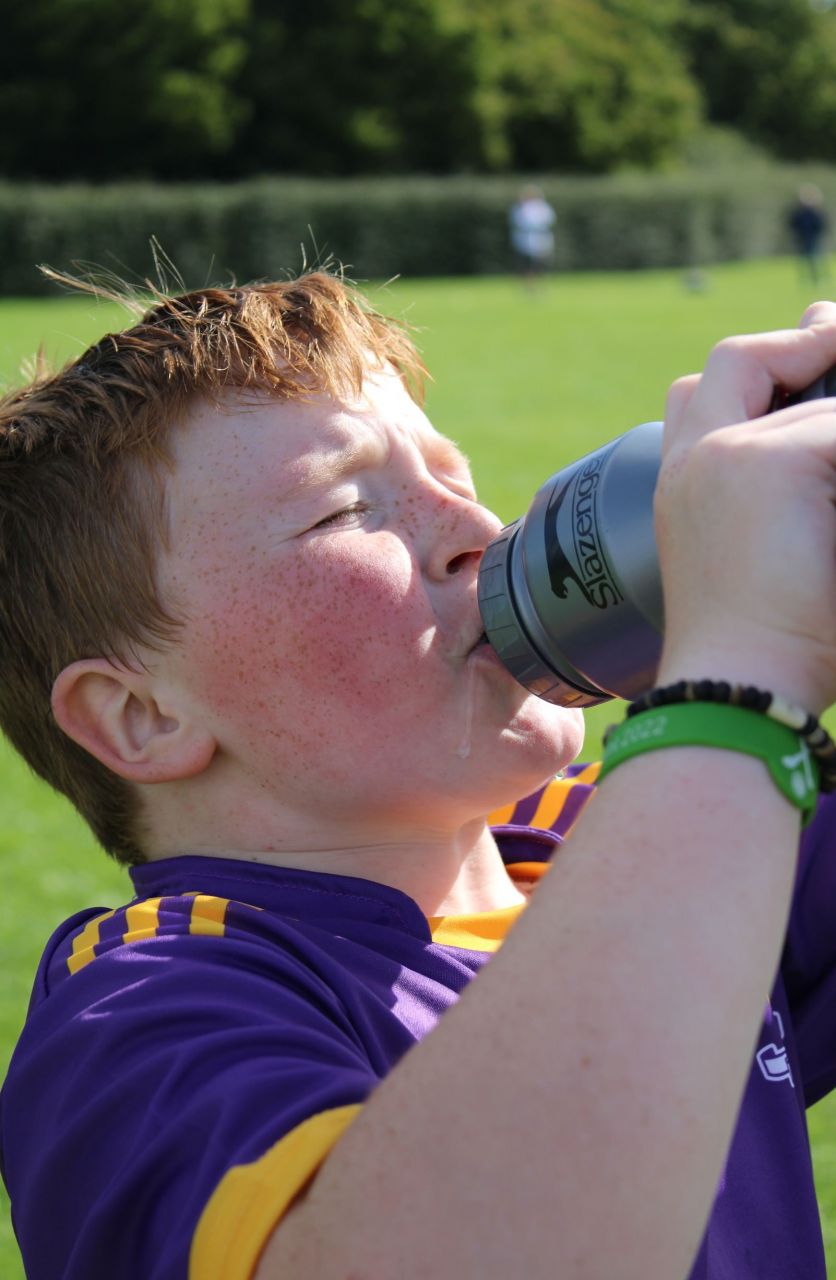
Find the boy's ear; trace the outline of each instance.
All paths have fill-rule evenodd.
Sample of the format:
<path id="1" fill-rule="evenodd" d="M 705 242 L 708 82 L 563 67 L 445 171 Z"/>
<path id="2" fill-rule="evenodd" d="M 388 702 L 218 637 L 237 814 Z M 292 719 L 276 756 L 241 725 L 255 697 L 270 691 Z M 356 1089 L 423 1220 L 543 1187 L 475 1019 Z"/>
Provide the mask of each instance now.
<path id="1" fill-rule="evenodd" d="M 207 768 L 216 750 L 215 738 L 182 708 L 172 705 L 162 709 L 155 695 L 154 683 L 148 673 L 129 669 L 105 659 L 83 659 L 70 664 L 57 677 L 52 690 L 52 710 L 57 723 L 64 732 L 114 773 L 134 783 L 153 783 L 179 780 L 195 776 Z"/>

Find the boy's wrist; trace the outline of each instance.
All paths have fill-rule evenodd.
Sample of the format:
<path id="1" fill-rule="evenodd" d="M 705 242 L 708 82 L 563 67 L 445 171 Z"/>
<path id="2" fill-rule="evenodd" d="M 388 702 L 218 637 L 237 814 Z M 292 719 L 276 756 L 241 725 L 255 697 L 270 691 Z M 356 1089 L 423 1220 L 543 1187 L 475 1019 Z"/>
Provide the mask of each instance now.
<path id="1" fill-rule="evenodd" d="M 777 637 L 773 645 L 766 642 L 761 629 L 748 635 L 743 631 L 732 641 L 666 643 L 654 682 L 658 686 L 673 684 L 681 680 L 709 679 L 766 689 L 818 716 L 832 703 L 830 671 L 815 671 L 815 664 L 798 653 L 799 646 L 787 642 L 787 637 Z"/>
<path id="2" fill-rule="evenodd" d="M 803 736 L 767 713 L 726 702 L 678 700 L 644 708 L 643 700 L 630 710 L 639 712 L 608 731 L 599 782 L 622 763 L 639 755 L 666 748 L 699 747 L 715 748 L 751 756 L 763 761 L 774 784 L 788 802 L 800 810 L 806 824 L 815 811 L 820 783 L 819 762 Z M 680 693 L 675 685 L 656 693 Z M 834 745 L 828 740 L 831 756 Z"/>

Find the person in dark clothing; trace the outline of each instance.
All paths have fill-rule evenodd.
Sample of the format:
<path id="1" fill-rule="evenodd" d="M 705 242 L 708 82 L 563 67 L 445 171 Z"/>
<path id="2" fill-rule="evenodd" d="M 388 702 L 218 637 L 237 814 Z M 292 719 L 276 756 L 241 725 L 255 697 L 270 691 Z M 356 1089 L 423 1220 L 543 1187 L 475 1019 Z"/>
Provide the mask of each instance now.
<path id="1" fill-rule="evenodd" d="M 788 222 L 795 241 L 803 273 L 816 284 L 827 275 L 824 247 L 828 228 L 828 219 L 821 190 L 813 184 L 804 184 L 799 190 L 797 202 L 790 212 Z"/>

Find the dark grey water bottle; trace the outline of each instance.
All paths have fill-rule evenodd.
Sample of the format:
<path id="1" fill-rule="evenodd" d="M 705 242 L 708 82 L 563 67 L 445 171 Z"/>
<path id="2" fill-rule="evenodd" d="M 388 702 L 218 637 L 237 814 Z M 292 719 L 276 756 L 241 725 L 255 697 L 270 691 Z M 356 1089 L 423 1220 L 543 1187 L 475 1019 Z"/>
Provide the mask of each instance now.
<path id="1" fill-rule="evenodd" d="M 588 707 L 616 696 L 633 699 L 653 685 L 661 651 L 663 628 L 663 600 L 651 507 L 661 459 L 662 423 L 648 421 L 564 468 L 540 487 L 528 512 L 501 532 L 487 548 L 479 568 L 478 599 L 487 639 L 511 674 L 535 694 L 560 705 Z M 773 409 L 836 394 L 836 367 L 804 391 L 790 396 L 776 391 Z"/>
<path id="2" fill-rule="evenodd" d="M 662 423 L 649 421 L 564 468 L 541 486 L 527 514 L 505 528 L 487 548 L 480 566 L 477 597 L 488 641 L 511 673 L 532 692 L 560 705 L 589 706 L 615 696 L 634 697 L 652 685 L 661 649 L 663 623 L 661 586 L 653 525 L 652 503 L 661 457 Z"/>

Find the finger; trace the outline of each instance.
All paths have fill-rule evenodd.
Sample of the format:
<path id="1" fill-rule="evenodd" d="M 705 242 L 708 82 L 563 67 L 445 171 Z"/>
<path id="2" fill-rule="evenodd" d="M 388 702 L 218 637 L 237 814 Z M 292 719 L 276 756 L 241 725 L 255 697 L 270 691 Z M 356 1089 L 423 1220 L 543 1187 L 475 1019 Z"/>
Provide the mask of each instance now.
<path id="1" fill-rule="evenodd" d="M 799 328 L 805 328 L 815 324 L 828 322 L 836 319 L 836 303 L 826 300 L 820 300 L 808 305 L 799 323 Z"/>
<path id="2" fill-rule="evenodd" d="M 807 422 L 816 424 L 813 430 L 820 433 L 823 427 L 830 427 L 836 413 L 836 397 L 822 397 L 770 412 L 757 422 L 759 433 L 781 430 L 794 424 Z M 829 447 L 829 436 L 811 436 L 811 443 L 818 443 L 823 447 Z M 796 433 L 800 444 L 802 437 Z"/>
<path id="3" fill-rule="evenodd" d="M 709 356 L 704 373 L 693 393 L 679 435 L 685 438 L 697 438 L 706 431 L 759 417 L 767 413 L 777 386 L 792 391 L 803 389 L 836 363 L 836 313 L 832 318 L 828 312 L 828 319 L 812 321 L 804 328 L 726 339 L 715 347 Z"/>
<path id="4" fill-rule="evenodd" d="M 665 406 L 664 429 L 663 439 L 665 448 L 676 437 L 700 380 L 701 374 L 691 374 L 677 379 L 669 389 Z"/>

